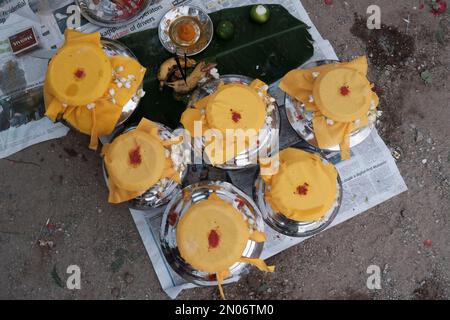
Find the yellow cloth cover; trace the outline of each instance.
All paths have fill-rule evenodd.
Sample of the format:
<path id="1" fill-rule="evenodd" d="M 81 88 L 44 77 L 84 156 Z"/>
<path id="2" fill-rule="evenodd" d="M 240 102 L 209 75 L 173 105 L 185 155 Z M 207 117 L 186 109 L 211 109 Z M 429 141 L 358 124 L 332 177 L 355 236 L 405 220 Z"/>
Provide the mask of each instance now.
<path id="1" fill-rule="evenodd" d="M 123 106 L 130 100 L 142 82 L 146 70 L 134 59 L 122 56 L 109 57 L 103 52 L 99 33 L 85 34 L 68 29 L 65 32 L 65 43 L 50 61 L 47 72 L 44 87 L 44 98 L 46 109 L 46 114 L 53 122 L 61 117 L 81 132 L 91 136 L 90 149 L 96 149 L 98 142 L 98 136 L 111 134 L 121 115 Z M 125 86 L 120 80 L 126 79 L 130 85 Z"/>
<path id="2" fill-rule="evenodd" d="M 337 188 L 336 184 L 337 180 L 337 172 L 335 168 L 332 164 L 325 164 L 318 155 L 293 148 L 289 148 L 280 152 L 279 156 L 280 160 L 280 165 L 278 173 L 272 176 L 262 176 L 268 186 L 265 196 L 267 201 L 272 207 L 276 211 L 290 219 L 303 222 L 316 221 L 321 219 L 328 211 L 336 200 Z"/>
<path id="3" fill-rule="evenodd" d="M 157 125 L 147 119 L 143 118 L 137 128 L 119 136 L 110 144 L 105 145 L 102 151 L 106 168 L 109 176 L 108 185 L 110 193 L 109 196 L 109 203 L 119 203 L 130 200 L 142 194 L 156 183 L 163 178 L 169 178 L 180 183 L 180 178 L 179 173 L 174 170 L 172 160 L 165 155 L 165 146 L 171 143 L 175 143 L 180 141 L 162 141 L 159 135 L 159 130 Z"/>
<path id="4" fill-rule="evenodd" d="M 194 125 L 195 121 L 200 121 L 203 135 L 207 137 L 205 151 L 212 164 L 223 164 L 245 150 L 256 142 L 259 131 L 264 125 L 266 117 L 266 104 L 263 97 L 259 95 L 258 91 L 267 94 L 262 88 L 266 83 L 256 79 L 250 85 L 238 84 L 222 84 L 213 94 L 198 101 L 193 108 L 186 109 L 181 118 L 181 122 L 185 129 L 189 131 L 191 135 L 195 135 Z M 243 141 L 234 137 L 226 137 L 226 129 L 239 130 L 243 130 L 243 133 L 247 135 Z M 222 135 L 222 139 L 212 135 L 204 135 L 207 129 L 214 129 L 219 131 Z"/>
<path id="5" fill-rule="evenodd" d="M 313 123 L 314 132 L 319 148 L 326 148 L 339 144 L 341 148 L 341 159 L 350 159 L 349 140 L 351 132 L 368 124 L 367 114 L 372 105 L 376 107 L 379 103 L 378 96 L 371 89 L 371 85 L 367 78 L 368 65 L 367 59 L 364 55 L 350 62 L 324 65 L 305 70 L 298 69 L 289 72 L 280 82 L 280 89 L 305 104 L 305 110 L 314 112 Z"/>
<path id="6" fill-rule="evenodd" d="M 222 297 L 224 297 L 221 284 L 225 278 L 229 276 L 229 268 L 237 262 L 252 263 L 264 271 L 273 272 L 275 267 L 269 267 L 261 259 L 252 259 L 241 257 L 249 239 L 257 242 L 261 242 L 265 241 L 265 234 L 261 232 L 252 230 L 239 211 L 229 203 L 221 199 L 214 193 L 207 199 L 197 203 L 190 207 L 180 220 L 177 226 L 176 238 L 181 257 L 195 269 L 204 272 L 216 275 Z"/>

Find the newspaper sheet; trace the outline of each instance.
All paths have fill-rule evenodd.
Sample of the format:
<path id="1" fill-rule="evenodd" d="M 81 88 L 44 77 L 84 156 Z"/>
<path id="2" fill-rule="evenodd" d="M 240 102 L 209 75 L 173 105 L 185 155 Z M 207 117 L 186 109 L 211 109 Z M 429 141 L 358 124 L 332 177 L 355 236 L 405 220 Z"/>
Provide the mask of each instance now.
<path id="1" fill-rule="evenodd" d="M 38 15 L 36 9 L 40 1 L 10 0 L 2 0 L 0 4 L 0 158 L 4 158 L 29 146 L 43 141 L 60 137 L 67 134 L 68 128 L 59 123 L 55 124 L 44 117 L 44 109 L 41 89 L 48 61 L 37 58 L 25 53 L 17 54 L 13 52 L 9 38 L 25 30 L 33 30 L 38 40 L 38 47 L 49 49 L 58 47 L 58 39 L 51 34 Z"/>

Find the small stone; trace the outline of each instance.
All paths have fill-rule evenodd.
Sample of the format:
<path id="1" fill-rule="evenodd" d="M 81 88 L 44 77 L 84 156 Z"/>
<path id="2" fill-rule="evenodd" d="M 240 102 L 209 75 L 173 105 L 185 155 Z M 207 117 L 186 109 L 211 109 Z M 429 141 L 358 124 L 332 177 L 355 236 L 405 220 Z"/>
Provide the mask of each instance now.
<path id="1" fill-rule="evenodd" d="M 115 287 L 111 289 L 111 294 L 114 298 L 118 298 L 120 295 L 120 289 L 116 287 Z"/>
<path id="2" fill-rule="evenodd" d="M 124 279 L 127 284 L 131 284 L 134 280 L 135 279 L 134 275 L 131 274 L 127 272 L 128 273 L 125 273 Z"/>
<path id="3" fill-rule="evenodd" d="M 416 136 L 415 140 L 417 143 L 422 141 L 424 138 L 423 134 L 419 131 L 417 129 Z"/>
<path id="4" fill-rule="evenodd" d="M 427 159 L 423 159 L 421 162 L 423 163 L 421 164 L 426 164 L 427 163 Z"/>

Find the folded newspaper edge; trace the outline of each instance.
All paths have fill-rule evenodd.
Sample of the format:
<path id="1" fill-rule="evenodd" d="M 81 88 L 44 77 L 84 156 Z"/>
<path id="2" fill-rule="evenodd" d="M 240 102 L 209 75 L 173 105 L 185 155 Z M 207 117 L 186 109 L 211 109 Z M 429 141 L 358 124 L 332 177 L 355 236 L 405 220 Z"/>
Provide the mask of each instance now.
<path id="1" fill-rule="evenodd" d="M 28 147 L 48 140 L 55 139 L 65 136 L 70 129 L 61 123 L 54 123 L 47 118 L 41 118 L 41 119 L 29 122 L 27 124 L 17 127 L 13 127 L 0 132 L 0 159 L 5 158 Z"/>

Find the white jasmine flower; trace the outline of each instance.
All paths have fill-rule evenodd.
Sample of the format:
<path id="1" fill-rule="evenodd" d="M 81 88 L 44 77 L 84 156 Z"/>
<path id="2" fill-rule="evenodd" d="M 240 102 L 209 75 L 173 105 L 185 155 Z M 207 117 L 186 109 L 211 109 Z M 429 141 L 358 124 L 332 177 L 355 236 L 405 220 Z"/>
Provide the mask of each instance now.
<path id="1" fill-rule="evenodd" d="M 270 113 L 275 109 L 275 106 L 272 104 L 270 104 L 267 109 L 267 112 Z"/>
<path id="2" fill-rule="evenodd" d="M 115 96 L 116 93 L 114 89 L 112 88 L 110 88 L 109 91 L 110 96 L 113 96 L 111 97 Z"/>
<path id="3" fill-rule="evenodd" d="M 309 101 L 307 102 L 312 103 L 314 102 L 314 98 L 311 94 L 309 97 Z"/>
<path id="4" fill-rule="evenodd" d="M 131 74 L 129 75 L 128 76 L 129 81 L 130 80 L 134 80 L 136 78 L 135 75 Z"/>
<path id="5" fill-rule="evenodd" d="M 165 149 L 165 157 L 168 158 L 169 158 L 171 154 L 169 150 L 167 149 Z"/>
<path id="6" fill-rule="evenodd" d="M 265 85 L 261 87 L 261 90 L 264 91 L 268 91 L 269 87 L 268 85 Z"/>
<path id="7" fill-rule="evenodd" d="M 320 72 L 312 72 L 312 77 L 315 79 L 320 76 Z"/>
<path id="8" fill-rule="evenodd" d="M 327 117 L 326 122 L 328 125 L 334 125 L 334 121 L 332 119 L 328 119 Z"/>
<path id="9" fill-rule="evenodd" d="M 124 84 L 125 88 L 129 89 L 130 87 L 131 89 L 131 83 L 129 82 L 127 82 Z"/>
<path id="10" fill-rule="evenodd" d="M 220 76 L 218 72 L 218 69 L 217 68 L 213 68 L 210 70 L 210 74 L 213 78 L 218 79 L 220 78 Z"/>
<path id="11" fill-rule="evenodd" d="M 360 124 L 361 120 L 359 119 L 358 119 L 354 121 L 354 125 L 358 126 Z"/>
<path id="12" fill-rule="evenodd" d="M 120 88 L 124 85 L 120 82 L 118 82 L 115 84 L 119 87 L 117 88 Z"/>
<path id="13" fill-rule="evenodd" d="M 94 103 L 90 103 L 85 106 L 90 110 L 94 108 L 95 108 L 96 104 Z"/>
<path id="14" fill-rule="evenodd" d="M 62 103 L 62 107 L 64 108 L 67 108 L 68 106 L 68 104 L 64 103 Z"/>

